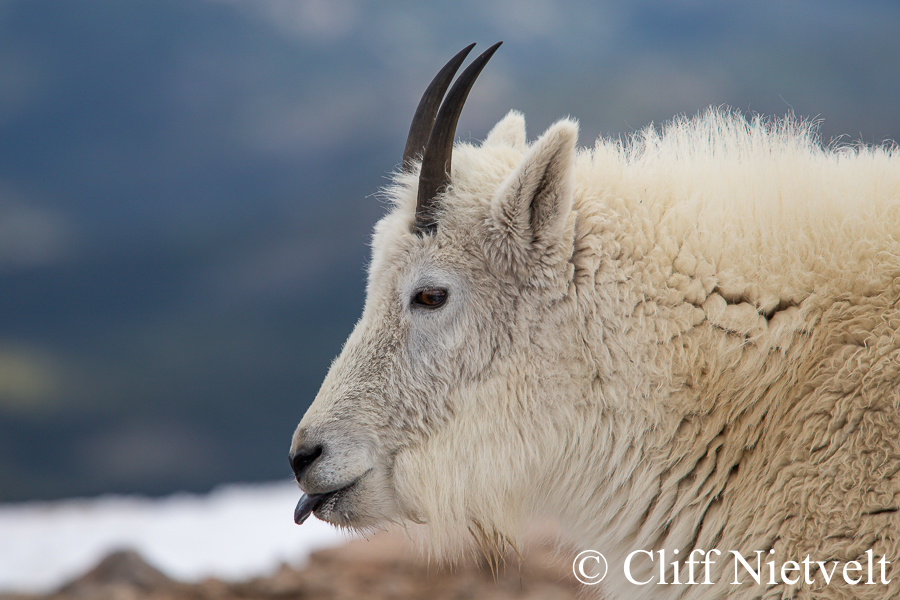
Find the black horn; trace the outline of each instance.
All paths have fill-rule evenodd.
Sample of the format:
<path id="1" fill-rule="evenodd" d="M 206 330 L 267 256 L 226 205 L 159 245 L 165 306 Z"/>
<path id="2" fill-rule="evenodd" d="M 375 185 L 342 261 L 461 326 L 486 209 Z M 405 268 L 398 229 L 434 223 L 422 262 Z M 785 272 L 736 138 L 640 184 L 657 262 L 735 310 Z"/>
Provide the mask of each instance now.
<path id="1" fill-rule="evenodd" d="M 415 229 L 418 234 L 433 231 L 436 227 L 433 208 L 435 197 L 449 185 L 453 144 L 459 118 L 470 89 L 483 68 L 502 42 L 498 42 L 478 57 L 466 68 L 453 85 L 441 106 L 433 125 L 430 136 L 424 150 L 419 180 L 415 222 Z"/>
<path id="2" fill-rule="evenodd" d="M 410 172 L 416 158 L 422 156 L 431 133 L 435 118 L 445 93 L 458 69 L 475 44 L 473 43 L 468 46 L 455 55 L 437 74 L 426 89 L 416 109 L 409 131 L 403 157 L 402 168 L 404 172 Z"/>

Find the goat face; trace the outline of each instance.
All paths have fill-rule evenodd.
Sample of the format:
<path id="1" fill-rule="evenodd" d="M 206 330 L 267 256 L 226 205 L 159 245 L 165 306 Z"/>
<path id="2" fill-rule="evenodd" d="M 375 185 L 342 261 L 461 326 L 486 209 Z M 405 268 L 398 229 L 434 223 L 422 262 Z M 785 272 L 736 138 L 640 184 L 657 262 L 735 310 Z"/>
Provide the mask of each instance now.
<path id="1" fill-rule="evenodd" d="M 523 422 L 543 419 L 541 412 L 525 405 L 545 381 L 523 381 L 524 363 L 567 360 L 560 326 L 568 317 L 562 302 L 570 283 L 574 220 L 571 210 L 576 126 L 566 120 L 555 125 L 530 148 L 525 145 L 523 117 L 513 112 L 497 125 L 480 148 L 461 144 L 455 150 L 456 165 L 451 176 L 450 157 L 453 147 L 445 143 L 448 118 L 453 128 L 467 89 L 496 46 L 474 61 L 450 91 L 436 118 L 425 109 L 426 126 L 435 121 L 425 149 L 409 142 L 403 168 L 389 192 L 396 207 L 376 225 L 365 310 L 293 437 L 290 458 L 298 483 L 305 493 L 294 514 L 299 524 L 311 514 L 337 525 L 363 529 L 398 520 L 431 521 L 438 510 L 443 516 L 459 511 L 461 522 L 483 521 L 472 506 L 499 503 L 506 512 L 523 496 L 512 474 L 506 482 L 497 463 L 547 461 L 546 447 L 521 433 L 542 431 Z M 490 489 L 493 500 L 475 499 L 471 491 Z M 552 352 L 531 342 L 535 337 L 551 339 Z M 428 172 L 444 174 L 436 186 Z M 557 393 L 565 393 L 557 377 L 552 384 Z M 414 122 L 410 137 L 424 125 Z M 469 485 L 472 478 L 491 481 Z"/>

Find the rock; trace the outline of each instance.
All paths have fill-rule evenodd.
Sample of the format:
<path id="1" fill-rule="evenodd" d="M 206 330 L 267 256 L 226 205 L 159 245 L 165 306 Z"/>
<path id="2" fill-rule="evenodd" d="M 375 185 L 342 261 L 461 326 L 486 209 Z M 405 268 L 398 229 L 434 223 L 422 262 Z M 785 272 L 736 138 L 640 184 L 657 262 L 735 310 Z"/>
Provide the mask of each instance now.
<path id="1" fill-rule="evenodd" d="M 379 533 L 367 539 L 354 540 L 342 546 L 313 553 L 306 567 L 299 569 L 284 565 L 272 575 L 238 583 L 231 583 L 213 579 L 191 584 L 173 580 L 147 562 L 134 551 L 123 550 L 110 554 L 95 567 L 50 596 L 0 596 L 0 600 L 300 600 L 354 600 L 362 597 L 371 600 L 504 600 L 575 599 L 583 589 L 573 577 L 570 564 L 547 544 L 531 543 L 522 563 L 516 555 L 509 556 L 499 571 L 492 572 L 485 561 L 473 558 L 448 567 L 430 563 L 414 551 L 400 533 Z"/>
<path id="2" fill-rule="evenodd" d="M 90 590 L 115 585 L 133 588 L 143 592 L 178 587 L 179 583 L 148 563 L 136 552 L 132 550 L 119 550 L 111 553 L 92 569 L 80 577 L 69 583 L 60 590 L 60 594 L 81 595 L 81 591 Z"/>

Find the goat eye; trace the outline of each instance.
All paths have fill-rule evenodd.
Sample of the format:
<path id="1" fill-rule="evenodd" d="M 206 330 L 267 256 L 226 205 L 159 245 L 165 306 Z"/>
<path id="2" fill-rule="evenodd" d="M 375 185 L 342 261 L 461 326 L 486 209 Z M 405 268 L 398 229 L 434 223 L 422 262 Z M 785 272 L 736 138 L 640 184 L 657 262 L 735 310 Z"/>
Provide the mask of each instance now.
<path id="1" fill-rule="evenodd" d="M 420 290 L 413 296 L 412 301 L 413 304 L 428 308 L 437 308 L 441 306 L 445 303 L 448 294 L 447 290 L 436 288 L 427 288 Z"/>

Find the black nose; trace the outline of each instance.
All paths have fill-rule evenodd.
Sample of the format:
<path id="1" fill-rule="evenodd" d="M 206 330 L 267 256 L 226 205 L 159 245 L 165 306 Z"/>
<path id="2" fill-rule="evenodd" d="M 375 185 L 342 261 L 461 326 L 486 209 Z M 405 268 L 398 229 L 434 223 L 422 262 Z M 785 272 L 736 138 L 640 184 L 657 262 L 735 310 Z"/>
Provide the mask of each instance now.
<path id="1" fill-rule="evenodd" d="M 289 455 L 290 464 L 297 480 L 301 478 L 303 474 L 314 461 L 322 454 L 323 450 L 322 445 L 314 445 L 316 446 L 302 447 Z"/>

